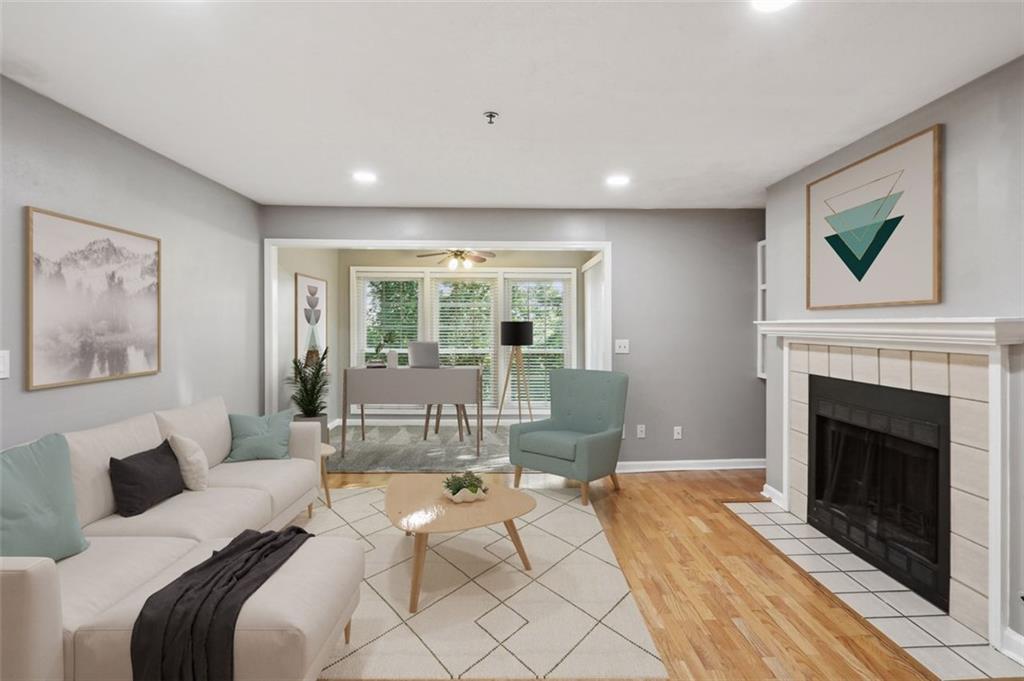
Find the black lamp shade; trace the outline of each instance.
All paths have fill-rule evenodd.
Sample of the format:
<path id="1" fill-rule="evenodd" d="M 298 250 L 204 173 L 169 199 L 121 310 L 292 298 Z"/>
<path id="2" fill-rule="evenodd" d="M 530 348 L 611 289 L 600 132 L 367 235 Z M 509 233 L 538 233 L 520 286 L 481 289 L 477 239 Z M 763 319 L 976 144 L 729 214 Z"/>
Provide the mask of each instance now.
<path id="1" fill-rule="evenodd" d="M 531 346 L 533 343 L 533 321 L 502 321 L 500 324 L 500 344 L 503 346 Z"/>

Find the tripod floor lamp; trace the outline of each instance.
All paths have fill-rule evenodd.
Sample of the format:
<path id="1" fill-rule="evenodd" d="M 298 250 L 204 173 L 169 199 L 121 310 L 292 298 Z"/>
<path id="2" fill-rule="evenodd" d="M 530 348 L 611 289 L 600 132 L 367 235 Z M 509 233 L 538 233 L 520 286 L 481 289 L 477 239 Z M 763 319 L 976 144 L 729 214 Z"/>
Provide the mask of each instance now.
<path id="1" fill-rule="evenodd" d="M 529 388 L 524 363 L 522 347 L 533 345 L 533 321 L 501 321 L 500 326 L 500 345 L 511 347 L 509 359 L 506 369 L 506 373 L 495 424 L 495 431 L 500 423 L 501 415 L 511 376 L 514 367 L 516 372 L 517 380 L 517 397 L 520 423 L 522 421 L 523 403 L 525 398 L 531 422 L 533 420 L 532 405 L 529 395 Z"/>

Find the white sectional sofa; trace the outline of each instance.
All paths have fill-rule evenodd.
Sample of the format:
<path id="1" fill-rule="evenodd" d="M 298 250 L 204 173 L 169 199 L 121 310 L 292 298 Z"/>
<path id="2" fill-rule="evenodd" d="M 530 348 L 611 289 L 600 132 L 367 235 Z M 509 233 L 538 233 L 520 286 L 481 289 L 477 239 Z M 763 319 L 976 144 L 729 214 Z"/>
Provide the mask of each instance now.
<path id="1" fill-rule="evenodd" d="M 320 428 L 318 423 L 292 423 L 288 459 L 224 463 L 232 442 L 226 406 L 219 397 L 180 409 L 151 413 L 93 429 L 65 434 L 70 449 L 77 513 L 89 546 L 84 552 L 55 563 L 47 558 L 0 558 L 0 679 L 131 681 L 130 640 L 135 619 L 148 596 L 206 558 L 244 529 L 279 529 L 288 525 L 314 501 L 319 483 Z M 339 538 L 313 537 L 247 601 L 240 614 L 235 633 L 235 679 L 284 681 L 316 678 L 334 648 L 357 605 L 364 568 L 363 548 L 356 542 Z M 108 470 L 110 457 L 120 458 L 156 447 L 174 431 L 200 443 L 210 461 L 209 487 L 202 491 L 185 491 L 132 518 L 117 516 Z"/>

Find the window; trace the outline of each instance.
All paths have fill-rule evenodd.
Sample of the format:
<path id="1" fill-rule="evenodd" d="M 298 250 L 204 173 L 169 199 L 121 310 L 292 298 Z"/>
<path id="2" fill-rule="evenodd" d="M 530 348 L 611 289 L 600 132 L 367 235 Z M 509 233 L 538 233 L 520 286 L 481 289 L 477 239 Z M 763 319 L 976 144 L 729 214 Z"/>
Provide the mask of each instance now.
<path id="1" fill-rule="evenodd" d="M 444 268 L 391 268 L 353 267 L 351 273 L 351 365 L 359 366 L 373 359 L 376 343 L 388 337 L 383 350 L 398 350 L 400 366 L 408 366 L 408 342 L 416 340 L 437 340 L 441 364 L 447 366 L 482 366 L 485 408 L 496 409 L 509 357 L 509 350 L 498 345 L 498 324 L 500 320 L 529 320 L 534 322 L 534 345 L 523 349 L 530 397 L 535 410 L 542 412 L 550 405 L 548 370 L 575 366 L 575 271 L 571 269 L 493 269 L 454 273 Z M 506 412 L 516 402 L 517 380 L 514 371 L 506 397 Z M 394 405 L 385 407 L 390 411 L 405 409 Z"/>
<path id="2" fill-rule="evenodd" d="M 438 340 L 441 364 L 447 366 L 483 366 L 483 391 L 485 405 L 494 404 L 495 330 L 495 278 L 479 279 L 455 278 L 451 279 L 434 279 L 432 295 L 434 314 L 433 337 Z"/>
<path id="3" fill-rule="evenodd" d="M 361 346 L 359 350 L 363 363 L 374 359 L 376 345 L 384 339 L 383 353 L 389 350 L 398 350 L 399 365 L 408 365 L 408 343 L 419 339 L 420 317 L 420 297 L 421 283 L 418 279 L 404 278 L 374 278 L 359 279 L 359 295 L 361 314 Z"/>
<path id="4" fill-rule="evenodd" d="M 527 279 L 511 278 L 505 280 L 506 292 L 505 299 L 508 306 L 507 319 L 517 321 L 532 321 L 534 325 L 534 344 L 523 348 L 526 381 L 531 401 L 548 404 L 550 400 L 549 378 L 548 372 L 553 369 L 571 366 L 571 358 L 568 340 L 572 335 L 568 327 L 567 300 L 571 286 L 568 280 L 557 278 L 533 278 Z M 510 398 L 518 395 L 518 378 L 513 370 L 510 392 Z"/>

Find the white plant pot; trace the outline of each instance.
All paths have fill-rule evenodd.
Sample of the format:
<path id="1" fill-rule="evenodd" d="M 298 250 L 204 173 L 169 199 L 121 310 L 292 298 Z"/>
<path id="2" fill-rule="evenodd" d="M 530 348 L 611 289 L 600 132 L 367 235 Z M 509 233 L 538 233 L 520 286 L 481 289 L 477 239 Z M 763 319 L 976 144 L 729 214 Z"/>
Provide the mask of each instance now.
<path id="1" fill-rule="evenodd" d="M 486 492 L 482 489 L 478 489 L 478 491 L 474 493 L 467 488 L 463 488 L 456 494 L 451 494 L 451 492 L 446 489 L 444 491 L 444 496 L 455 503 L 465 503 L 483 500 L 486 498 Z"/>
<path id="2" fill-rule="evenodd" d="M 390 350 L 387 354 L 387 368 L 398 368 L 398 353 L 394 350 Z"/>

